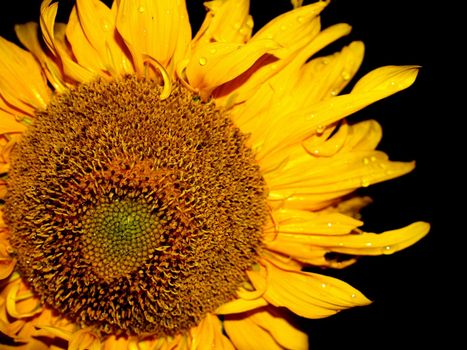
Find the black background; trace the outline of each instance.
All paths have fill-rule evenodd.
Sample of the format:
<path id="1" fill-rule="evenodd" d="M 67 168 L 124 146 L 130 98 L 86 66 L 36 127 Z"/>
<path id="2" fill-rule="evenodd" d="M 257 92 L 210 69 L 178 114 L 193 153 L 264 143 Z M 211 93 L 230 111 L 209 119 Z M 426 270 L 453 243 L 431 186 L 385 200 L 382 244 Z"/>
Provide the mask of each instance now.
<path id="1" fill-rule="evenodd" d="M 395 255 L 363 258 L 356 264 L 344 270 L 327 270 L 322 272 L 343 279 L 365 293 L 374 303 L 369 307 L 350 309 L 327 319 L 304 321 L 302 325 L 309 332 L 311 349 L 369 349 L 380 348 L 418 349 L 435 344 L 443 338 L 444 348 L 448 348 L 450 331 L 442 335 L 442 325 L 449 321 L 445 309 L 450 309 L 441 303 L 443 296 L 452 286 L 447 276 L 449 261 L 443 247 L 449 233 L 442 224 L 437 203 L 443 203 L 440 198 L 442 181 L 439 177 L 440 167 L 448 165 L 441 160 L 443 143 L 438 134 L 442 121 L 433 122 L 444 116 L 437 113 L 437 102 L 440 91 L 436 53 L 440 49 L 438 37 L 441 25 L 438 19 L 438 9 L 431 8 L 422 0 L 399 2 L 395 1 L 333 0 L 322 15 L 323 28 L 342 21 L 353 25 L 353 33 L 325 50 L 328 54 L 355 40 L 363 40 L 366 46 L 365 59 L 357 78 L 375 68 L 385 65 L 422 65 L 418 79 L 412 87 L 385 100 L 378 102 L 353 116 L 349 121 L 373 118 L 382 123 L 384 134 L 379 149 L 387 152 L 392 160 L 417 161 L 417 170 L 401 178 L 367 188 L 362 193 L 373 197 L 374 203 L 364 211 L 365 228 L 374 233 L 403 226 L 420 219 L 433 223 L 431 233 L 416 245 Z M 39 0 L 9 2 L 10 10 L 1 9 L 0 18 L 0 34 L 14 41 L 13 24 L 38 19 Z M 272 18 L 292 8 L 288 0 L 251 1 L 251 12 L 255 20 L 256 30 Z M 204 12 L 202 1 L 187 0 L 194 29 L 200 25 Z M 64 0 L 61 3 L 66 8 L 72 1 Z"/>

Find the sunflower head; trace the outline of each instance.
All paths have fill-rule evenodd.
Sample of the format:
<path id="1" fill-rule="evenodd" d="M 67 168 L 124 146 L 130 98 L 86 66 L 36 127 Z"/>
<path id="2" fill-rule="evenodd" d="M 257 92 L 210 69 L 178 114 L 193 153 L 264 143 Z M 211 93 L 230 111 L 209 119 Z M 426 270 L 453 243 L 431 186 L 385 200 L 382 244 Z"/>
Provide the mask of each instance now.
<path id="1" fill-rule="evenodd" d="M 410 172 L 415 164 L 390 161 L 384 153 L 376 150 L 382 130 L 375 120 L 349 124 L 344 118 L 367 105 L 412 85 L 418 68 L 389 66 L 374 70 L 359 80 L 349 94 L 340 94 L 355 75 L 363 58 L 363 44 L 355 41 L 334 55 L 322 56 L 319 50 L 351 31 L 344 23 L 321 30 L 319 15 L 327 1 L 302 6 L 302 1 L 292 1 L 295 7 L 254 33 L 247 0 L 215 0 L 205 4 L 207 13 L 199 31 L 192 37 L 185 1 L 118 0 L 109 7 L 98 0 L 77 0 L 66 23 L 55 23 L 59 3 L 46 0 L 42 2 L 39 23 L 27 23 L 14 28 L 24 49 L 0 37 L 0 280 L 0 331 L 27 349 L 136 349 L 234 348 L 304 349 L 308 338 L 291 320 L 290 312 L 306 318 L 324 318 L 349 307 L 369 304 L 367 297 L 344 282 L 312 271 L 323 268 L 342 268 L 355 262 L 357 256 L 393 253 L 416 242 L 428 232 L 428 224 L 420 222 L 380 234 L 363 232 L 359 212 L 370 200 L 356 196 L 354 190 Z M 333 259 L 345 255 L 348 259 Z"/>

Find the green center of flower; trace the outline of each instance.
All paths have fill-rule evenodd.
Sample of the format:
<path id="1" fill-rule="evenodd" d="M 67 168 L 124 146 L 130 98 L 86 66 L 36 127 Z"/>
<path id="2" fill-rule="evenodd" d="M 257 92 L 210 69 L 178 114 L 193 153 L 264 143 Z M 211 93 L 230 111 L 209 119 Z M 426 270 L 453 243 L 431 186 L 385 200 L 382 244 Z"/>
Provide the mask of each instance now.
<path id="1" fill-rule="evenodd" d="M 267 213 L 265 184 L 253 153 L 246 143 L 247 138 L 234 124 L 226 112 L 221 111 L 211 102 L 204 102 L 176 82 L 168 99 L 160 100 L 161 88 L 155 81 L 126 77 L 115 81 L 98 81 L 80 86 L 53 100 L 45 111 L 38 112 L 36 122 L 24 135 L 12 154 L 4 216 L 11 231 L 11 241 L 18 264 L 18 271 L 44 303 L 63 316 L 83 326 L 91 326 L 103 334 L 152 335 L 161 336 L 179 334 L 187 331 L 220 305 L 235 298 L 235 292 L 245 279 L 245 272 L 257 261 L 262 244 L 262 229 Z"/>
<path id="2" fill-rule="evenodd" d="M 161 242 L 161 232 L 163 228 L 157 213 L 153 213 L 149 205 L 126 200 L 101 204 L 87 211 L 83 218 L 82 228 L 83 256 L 92 265 L 95 272 L 103 279 L 111 280 L 116 277 L 125 275 L 130 273 L 140 266 L 146 259 L 158 249 Z"/>

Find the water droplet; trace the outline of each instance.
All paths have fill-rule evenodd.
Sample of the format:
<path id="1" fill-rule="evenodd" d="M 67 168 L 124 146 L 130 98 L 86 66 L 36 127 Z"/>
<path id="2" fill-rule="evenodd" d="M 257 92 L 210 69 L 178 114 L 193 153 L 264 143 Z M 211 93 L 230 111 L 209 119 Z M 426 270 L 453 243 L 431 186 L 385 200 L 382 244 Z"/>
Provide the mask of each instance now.
<path id="1" fill-rule="evenodd" d="M 326 65 L 330 63 L 328 62 L 330 62 L 328 58 L 323 58 L 322 61 L 323 64 Z"/>
<path id="2" fill-rule="evenodd" d="M 367 242 L 365 245 L 365 246 L 370 247 L 373 245 L 372 242 Z"/>
<path id="3" fill-rule="evenodd" d="M 102 25 L 102 29 L 104 32 L 108 32 L 110 29 L 110 25 L 106 22 L 105 21 Z"/>
<path id="4" fill-rule="evenodd" d="M 391 253 L 392 247 L 388 245 L 389 246 L 385 246 L 383 249 L 383 254 L 387 254 Z"/>
<path id="5" fill-rule="evenodd" d="M 233 28 L 237 30 L 240 29 L 241 25 L 239 22 L 237 22 L 233 24 Z"/>
<path id="6" fill-rule="evenodd" d="M 315 130 L 318 135 L 324 134 L 323 133 L 325 129 L 325 127 L 321 125 L 320 125 L 318 126 L 317 126 L 316 130 Z"/>
<path id="7" fill-rule="evenodd" d="M 200 57 L 199 59 L 199 63 L 202 67 L 203 66 L 207 64 L 207 59 L 204 57 Z"/>
<path id="8" fill-rule="evenodd" d="M 337 89 L 333 89 L 333 91 L 332 89 L 330 93 L 331 95 L 332 96 L 336 96 L 338 94 L 338 90 Z"/>
<path id="9" fill-rule="evenodd" d="M 321 286 L 322 288 L 326 288 L 327 286 L 327 284 L 326 283 L 322 283 Z"/>
<path id="10" fill-rule="evenodd" d="M 287 27 L 286 25 L 281 25 L 280 28 L 281 31 L 286 31 Z"/>
<path id="11" fill-rule="evenodd" d="M 342 75 L 342 79 L 345 81 L 346 81 L 350 80 L 351 76 L 350 73 L 349 73 L 345 71 L 340 75 Z"/>
<path id="12" fill-rule="evenodd" d="M 217 51 L 217 49 L 215 48 L 211 48 L 209 51 L 210 53 L 214 55 Z"/>
<path id="13" fill-rule="evenodd" d="M 313 113 L 306 115 L 305 118 L 306 121 L 312 120 L 317 116 Z"/>
<path id="14" fill-rule="evenodd" d="M 361 181 L 361 186 L 364 187 L 368 187 L 370 185 L 370 181 L 368 179 L 364 178 L 362 178 Z"/>
<path id="15" fill-rule="evenodd" d="M 305 19 L 303 16 L 299 16 L 298 18 L 297 16 L 297 21 L 300 23 L 304 23 Z"/>
<path id="16" fill-rule="evenodd" d="M 362 161 L 363 161 L 363 164 L 368 165 L 370 162 L 369 158 L 365 157 L 364 157 Z"/>
<path id="17" fill-rule="evenodd" d="M 139 6 L 138 9 L 139 14 L 140 13 L 144 13 L 145 11 L 145 7 L 143 6 Z"/>
<path id="18" fill-rule="evenodd" d="M 339 246 L 344 246 L 344 243 L 343 242 L 339 242 L 338 245 Z"/>
<path id="19" fill-rule="evenodd" d="M 351 296 L 351 298 L 356 298 L 356 294 L 354 293 L 352 293 Z"/>
<path id="20" fill-rule="evenodd" d="M 333 224 L 332 222 L 328 222 L 327 225 L 328 228 L 330 228 L 334 225 Z"/>

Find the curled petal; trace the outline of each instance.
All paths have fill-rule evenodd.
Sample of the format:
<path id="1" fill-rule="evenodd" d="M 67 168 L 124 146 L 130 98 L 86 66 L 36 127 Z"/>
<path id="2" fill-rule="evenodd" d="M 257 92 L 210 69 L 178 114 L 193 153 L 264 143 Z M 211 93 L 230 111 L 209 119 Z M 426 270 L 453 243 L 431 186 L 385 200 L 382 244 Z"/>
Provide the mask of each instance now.
<path id="1" fill-rule="evenodd" d="M 266 39 L 259 40 L 242 45 L 234 43 L 213 43 L 198 48 L 192 55 L 186 69 L 186 75 L 191 86 L 200 90 L 205 90 L 209 92 L 220 85 L 239 76 L 251 67 L 259 58 L 265 54 L 273 51 L 279 47 L 271 40 Z"/>
<path id="2" fill-rule="evenodd" d="M 268 139 L 275 141 L 263 144 L 259 151 L 258 159 L 262 160 L 267 157 L 275 157 L 274 153 L 295 143 L 301 142 L 307 137 L 315 133 L 319 133 L 320 129 L 354 113 L 375 102 L 389 96 L 410 86 L 414 81 L 417 74 L 417 67 L 412 66 L 396 67 L 391 66 L 380 68 L 366 75 L 355 87 L 350 94 L 337 96 L 321 102 L 319 102 L 299 111 L 289 113 L 278 119 L 268 127 Z"/>
<path id="3" fill-rule="evenodd" d="M 101 350 L 101 343 L 98 335 L 93 332 L 88 328 L 84 328 L 72 334 L 69 341 L 69 345 L 68 350 Z"/>

